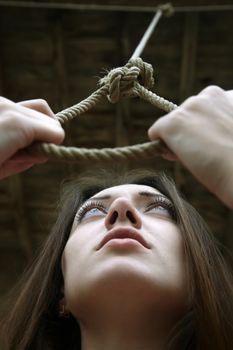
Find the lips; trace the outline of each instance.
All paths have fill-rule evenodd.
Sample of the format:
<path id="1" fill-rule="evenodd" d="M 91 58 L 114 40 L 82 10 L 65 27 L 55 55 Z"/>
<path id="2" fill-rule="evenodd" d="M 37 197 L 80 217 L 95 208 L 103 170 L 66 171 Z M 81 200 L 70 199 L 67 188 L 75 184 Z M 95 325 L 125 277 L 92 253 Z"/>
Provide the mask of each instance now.
<path id="1" fill-rule="evenodd" d="M 106 243 L 113 239 L 127 239 L 125 238 L 132 239 L 138 241 L 141 245 L 148 249 L 150 249 L 150 247 L 148 243 L 144 238 L 136 229 L 132 228 L 115 228 L 111 230 L 110 230 L 100 243 L 97 249 L 98 250 L 102 248 Z"/>

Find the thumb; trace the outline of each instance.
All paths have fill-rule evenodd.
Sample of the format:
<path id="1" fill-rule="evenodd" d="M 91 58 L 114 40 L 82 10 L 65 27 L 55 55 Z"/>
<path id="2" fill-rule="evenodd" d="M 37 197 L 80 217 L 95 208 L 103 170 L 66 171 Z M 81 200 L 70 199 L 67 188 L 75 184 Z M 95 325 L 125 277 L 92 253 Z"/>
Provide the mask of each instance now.
<path id="1" fill-rule="evenodd" d="M 161 153 L 162 157 L 167 160 L 171 161 L 175 161 L 179 159 L 178 158 L 167 145 L 164 141 L 162 137 L 162 135 L 160 131 L 160 123 L 161 119 L 160 119 L 154 123 L 148 130 L 148 136 L 151 141 L 161 140 L 161 144 L 160 148 L 162 152 Z"/>

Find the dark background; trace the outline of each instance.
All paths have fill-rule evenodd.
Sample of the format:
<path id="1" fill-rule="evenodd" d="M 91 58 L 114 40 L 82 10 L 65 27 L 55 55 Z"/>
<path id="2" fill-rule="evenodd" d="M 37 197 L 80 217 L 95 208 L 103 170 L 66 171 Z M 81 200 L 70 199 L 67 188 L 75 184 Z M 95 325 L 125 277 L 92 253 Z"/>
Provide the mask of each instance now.
<path id="1" fill-rule="evenodd" d="M 136 47 L 153 16 L 153 11 L 144 12 L 147 6 L 158 6 L 158 1 L 136 1 L 98 1 L 98 5 L 106 5 L 105 9 L 92 9 L 88 8 L 92 1 L 81 2 L 87 8 L 64 9 L 69 2 L 56 1 L 57 5 L 50 1 L 35 1 L 33 5 L 28 1 L 0 1 L 0 94 L 16 102 L 29 99 L 40 98 L 47 100 L 53 110 L 57 112 L 80 101 L 96 90 L 98 79 L 104 75 L 104 71 L 126 63 Z M 143 60 L 153 65 L 155 72 L 155 85 L 153 90 L 161 96 L 179 104 L 187 97 L 200 91 L 209 84 L 216 84 L 225 89 L 232 89 L 233 73 L 233 1 L 193 1 L 173 1 L 176 10 L 172 17 L 161 19 L 142 55 Z M 0 262 L 1 266 L 0 285 L 1 305 L 4 305 L 4 297 L 33 256 L 48 234 L 56 215 L 56 205 L 61 185 L 65 178 L 79 176 L 84 170 L 93 168 L 92 164 L 50 162 L 37 166 L 22 174 L 0 181 Z M 100 104 L 92 111 L 71 122 L 66 128 L 66 145 L 91 148 L 114 147 L 147 142 L 147 129 L 163 112 L 138 99 L 129 99 L 112 106 L 108 101 Z M 233 214 L 201 185 L 179 163 L 171 163 L 156 157 L 148 161 L 128 162 L 128 168 L 145 166 L 158 170 L 164 170 L 174 177 L 179 188 L 204 217 L 215 234 L 228 251 L 232 251 L 233 245 L 232 231 L 233 225 Z M 124 6 L 141 6 L 141 11 L 107 11 L 107 6 L 116 4 Z M 201 6 L 198 12 L 196 6 Z M 73 4 L 80 2 L 73 0 Z"/>

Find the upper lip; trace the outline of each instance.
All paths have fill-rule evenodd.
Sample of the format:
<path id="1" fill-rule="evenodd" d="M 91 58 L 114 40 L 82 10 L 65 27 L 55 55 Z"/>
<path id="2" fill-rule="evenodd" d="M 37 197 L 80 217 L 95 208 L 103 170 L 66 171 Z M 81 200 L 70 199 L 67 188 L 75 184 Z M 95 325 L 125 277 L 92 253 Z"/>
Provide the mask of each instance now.
<path id="1" fill-rule="evenodd" d="M 111 230 L 107 233 L 98 246 L 97 250 L 101 249 L 106 243 L 112 239 L 116 239 L 118 238 L 120 239 L 129 238 L 133 239 L 137 241 L 145 247 L 149 249 L 150 249 L 150 247 L 148 243 L 140 233 L 135 229 L 133 228 L 119 227 Z"/>

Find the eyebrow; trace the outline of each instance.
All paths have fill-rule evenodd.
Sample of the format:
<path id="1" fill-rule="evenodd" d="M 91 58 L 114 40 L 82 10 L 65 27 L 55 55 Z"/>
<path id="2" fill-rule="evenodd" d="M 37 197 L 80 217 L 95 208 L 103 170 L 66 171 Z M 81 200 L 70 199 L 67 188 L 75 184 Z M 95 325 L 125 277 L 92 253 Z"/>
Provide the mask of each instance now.
<path id="1" fill-rule="evenodd" d="M 164 195 L 160 193 L 156 193 L 147 191 L 143 191 L 138 193 L 140 196 L 149 197 L 154 197 L 161 196 L 165 197 Z"/>
<path id="2" fill-rule="evenodd" d="M 95 196 L 88 199 L 87 201 L 90 200 L 94 199 L 103 200 L 109 199 L 112 197 L 109 195 L 106 195 L 102 196 Z"/>

